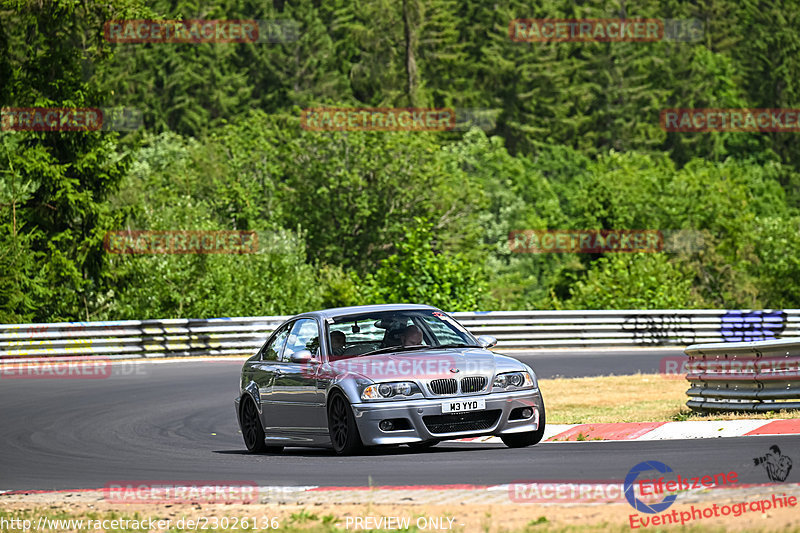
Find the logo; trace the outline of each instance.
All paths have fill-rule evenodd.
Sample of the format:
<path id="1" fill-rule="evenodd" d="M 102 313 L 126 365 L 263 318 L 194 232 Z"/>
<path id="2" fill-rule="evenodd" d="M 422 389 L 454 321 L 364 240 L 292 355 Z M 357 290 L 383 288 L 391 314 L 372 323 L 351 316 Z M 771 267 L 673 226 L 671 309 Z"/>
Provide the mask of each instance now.
<path id="1" fill-rule="evenodd" d="M 404 353 L 365 357 L 344 357 L 323 365 L 313 364 L 302 365 L 302 373 L 305 377 L 314 378 L 332 378 L 333 376 L 350 374 L 374 380 L 398 380 L 396 381 L 423 379 L 454 379 L 453 375 L 463 372 L 470 376 L 478 376 L 493 372 L 494 368 L 481 360 L 477 361 L 468 359 L 462 362 L 456 357 L 446 354 L 437 354 L 433 355 L 411 352 Z"/>
<path id="2" fill-rule="evenodd" d="M 513 502 L 521 503 L 550 502 L 572 503 L 577 502 L 611 502 L 620 503 L 624 502 L 623 489 L 623 484 L 619 482 L 596 481 L 583 480 L 581 481 L 516 481 L 509 484 L 509 499 Z"/>
<path id="3" fill-rule="evenodd" d="M 182 230 L 168 231 L 156 231 L 128 230 L 126 231 L 114 231 L 106 233 L 103 245 L 106 252 L 114 254 L 243 254 L 256 253 L 258 248 L 258 234 L 254 231 L 186 231 Z"/>
<path id="4" fill-rule="evenodd" d="M 792 467 L 792 461 L 788 456 L 782 455 L 778 445 L 774 445 L 769 448 L 769 452 L 763 456 L 754 458 L 754 464 L 758 466 L 763 464 L 770 481 L 784 482 L 787 478 Z"/>
<path id="5" fill-rule="evenodd" d="M 508 238 L 511 251 L 517 253 L 595 253 L 618 252 L 624 253 L 647 252 L 651 253 L 664 251 L 664 235 L 658 230 L 529 230 L 510 230 Z"/>
<path id="6" fill-rule="evenodd" d="M 83 132 L 106 131 L 133 131 L 142 126 L 142 114 L 140 110 L 129 108 L 108 108 L 88 107 L 84 108 L 38 107 L 1 107 L 0 112 L 0 131 L 12 132 Z"/>
<path id="7" fill-rule="evenodd" d="M 0 366 L 0 379 L 104 379 L 112 376 L 112 365 L 110 359 L 102 357 L 78 357 L 74 358 L 44 358 L 34 361 L 14 363 L 7 363 Z"/>
<path id="8" fill-rule="evenodd" d="M 664 131 L 675 132 L 800 132 L 800 108 L 698 108 L 694 109 L 684 108 L 670 108 L 661 110 L 660 117 L 660 126 Z"/>
<path id="9" fill-rule="evenodd" d="M 509 35 L 512 40 L 518 42 L 650 42 L 664 40 L 664 26 L 663 21 L 656 19 L 514 19 L 509 24 Z"/>
<path id="10" fill-rule="evenodd" d="M 751 359 L 713 359 L 691 358 L 684 356 L 669 356 L 661 359 L 660 364 L 660 375 L 665 378 L 676 379 L 685 379 L 688 374 L 695 377 L 711 374 L 720 374 L 724 376 L 738 375 L 753 379 L 775 375 L 785 378 L 791 378 L 800 376 L 800 361 L 794 361 L 786 359 L 769 358 Z"/>
<path id="11" fill-rule="evenodd" d="M 46 108 L 42 107 L 30 108 L 17 108 L 3 107 L 0 111 L 0 131 L 37 131 L 41 132 L 64 131 L 97 131 L 101 129 L 103 124 L 103 112 L 97 108 Z"/>
<path id="12" fill-rule="evenodd" d="M 293 20 L 209 20 L 203 19 L 169 20 L 128 19 L 107 21 L 104 25 L 104 36 L 106 41 L 112 43 L 190 43 L 194 44 L 205 43 L 276 43 L 297 41 L 299 34 L 299 24 Z"/>
<path id="13" fill-rule="evenodd" d="M 665 496 L 661 502 L 653 504 L 647 504 L 637 498 L 634 492 L 634 485 L 640 473 L 655 470 L 660 473 L 667 473 L 672 472 L 672 469 L 664 463 L 657 461 L 645 461 L 634 466 L 628 473 L 624 481 L 624 494 L 629 504 L 636 510 L 650 514 L 656 514 L 667 509 L 675 502 L 677 495 L 673 494 Z"/>
<path id="14" fill-rule="evenodd" d="M 746 342 L 775 339 L 779 337 L 786 327 L 787 315 L 783 310 L 765 311 L 760 310 L 751 312 L 735 311 L 726 312 L 721 318 L 720 333 L 724 342 Z"/>
<path id="15" fill-rule="evenodd" d="M 702 40 L 704 29 L 703 21 L 696 19 L 590 19 L 514 19 L 509 22 L 509 35 L 512 41 L 519 42 L 652 42 L 661 41 L 694 42 Z"/>
<path id="16" fill-rule="evenodd" d="M 300 124 L 303 129 L 313 131 L 448 131 L 454 129 L 456 122 L 455 110 L 448 108 L 334 108 L 306 108 L 301 111 Z"/>
<path id="17" fill-rule="evenodd" d="M 259 494 L 258 485 L 252 481 L 174 481 L 170 480 L 148 481 L 112 481 L 106 484 L 103 490 L 105 500 L 116 503 L 189 503 L 228 504 L 237 503 L 246 504 L 258 502 Z"/>

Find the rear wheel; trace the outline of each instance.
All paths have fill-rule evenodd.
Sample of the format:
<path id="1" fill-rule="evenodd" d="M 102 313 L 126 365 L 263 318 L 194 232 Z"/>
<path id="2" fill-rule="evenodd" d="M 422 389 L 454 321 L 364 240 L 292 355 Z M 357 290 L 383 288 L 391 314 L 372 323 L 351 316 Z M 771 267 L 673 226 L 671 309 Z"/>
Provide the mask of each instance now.
<path id="1" fill-rule="evenodd" d="M 501 439 L 506 446 L 513 448 L 525 447 L 537 444 L 542 440 L 544 434 L 546 423 L 545 408 L 543 400 L 542 398 L 539 407 L 539 425 L 536 431 L 505 435 L 501 435 Z"/>
<path id="2" fill-rule="evenodd" d="M 252 453 L 269 452 L 279 452 L 283 450 L 283 446 L 267 446 L 265 442 L 265 435 L 255 403 L 250 397 L 245 397 L 241 410 L 241 423 L 243 438 L 248 451 Z"/>
<path id="3" fill-rule="evenodd" d="M 352 409 L 348 401 L 342 394 L 337 392 L 333 394 L 329 402 L 328 409 L 328 422 L 329 432 L 334 451 L 339 455 L 351 455 L 356 453 L 361 450 L 363 446 L 358 431 Z"/>

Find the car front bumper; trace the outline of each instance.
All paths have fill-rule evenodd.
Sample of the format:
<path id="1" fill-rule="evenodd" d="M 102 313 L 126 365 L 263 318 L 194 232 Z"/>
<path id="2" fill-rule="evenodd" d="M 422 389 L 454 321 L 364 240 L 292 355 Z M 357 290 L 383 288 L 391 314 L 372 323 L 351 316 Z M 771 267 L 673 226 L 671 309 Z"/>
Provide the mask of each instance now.
<path id="1" fill-rule="evenodd" d="M 539 428 L 540 412 L 542 401 L 538 388 L 520 391 L 419 399 L 403 401 L 390 401 L 370 403 L 358 403 L 352 405 L 357 426 L 364 445 L 381 445 L 411 443 L 433 440 L 444 440 L 487 435 L 500 435 L 534 431 Z M 469 421 L 481 415 L 465 414 L 442 415 L 442 404 L 449 401 L 485 399 L 485 410 L 469 413 L 490 413 L 499 411 L 496 421 L 492 422 L 494 417 L 488 415 L 472 424 Z M 407 419 L 410 423 L 410 429 L 386 431 L 380 429 L 379 422 L 390 419 Z M 527 419 L 509 420 L 509 416 L 514 409 L 532 407 L 533 415 Z M 453 431 L 447 430 L 448 426 L 459 427 Z M 481 426 L 470 429 L 470 425 Z"/>

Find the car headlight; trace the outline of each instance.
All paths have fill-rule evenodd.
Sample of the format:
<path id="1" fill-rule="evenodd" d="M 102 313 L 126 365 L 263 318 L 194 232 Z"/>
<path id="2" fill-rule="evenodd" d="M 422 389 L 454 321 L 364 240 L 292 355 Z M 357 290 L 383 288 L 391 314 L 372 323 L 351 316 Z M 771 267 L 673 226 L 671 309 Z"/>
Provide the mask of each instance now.
<path id="1" fill-rule="evenodd" d="M 537 384 L 534 378 L 526 370 L 521 372 L 511 372 L 499 374 L 494 378 L 493 387 L 507 389 L 536 388 Z"/>
<path id="2" fill-rule="evenodd" d="M 397 397 L 408 397 L 417 393 L 422 394 L 419 388 L 414 382 L 394 382 L 390 383 L 380 383 L 367 386 L 363 391 L 361 395 L 361 400 L 376 400 L 387 399 Z"/>

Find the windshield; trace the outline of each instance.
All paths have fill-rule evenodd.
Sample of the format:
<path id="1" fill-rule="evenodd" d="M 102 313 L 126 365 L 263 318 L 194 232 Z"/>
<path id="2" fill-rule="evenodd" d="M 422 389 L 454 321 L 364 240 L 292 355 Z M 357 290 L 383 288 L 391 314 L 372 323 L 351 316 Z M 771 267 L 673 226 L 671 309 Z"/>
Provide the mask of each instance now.
<path id="1" fill-rule="evenodd" d="M 397 311 L 385 311 L 337 317 L 329 325 L 329 341 L 331 360 L 391 351 L 414 350 L 434 347 L 465 346 L 478 346 L 476 339 L 451 317 L 443 312 L 435 310 L 399 310 Z"/>

